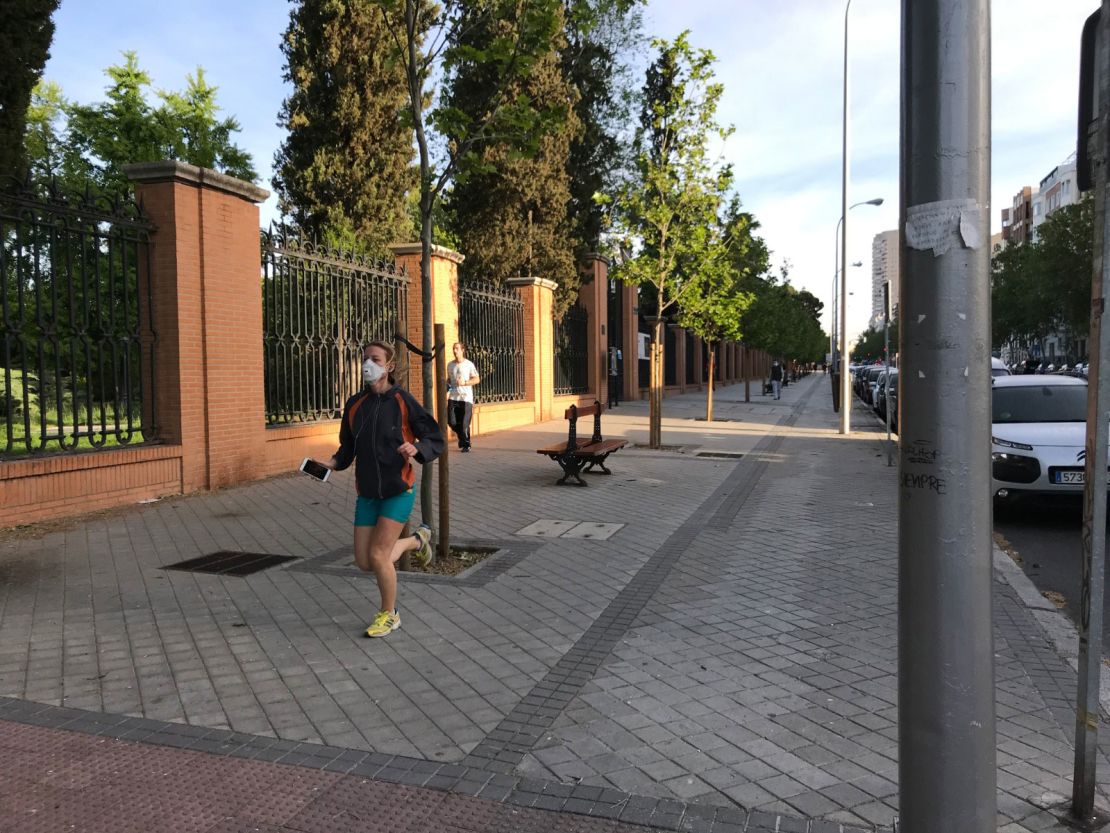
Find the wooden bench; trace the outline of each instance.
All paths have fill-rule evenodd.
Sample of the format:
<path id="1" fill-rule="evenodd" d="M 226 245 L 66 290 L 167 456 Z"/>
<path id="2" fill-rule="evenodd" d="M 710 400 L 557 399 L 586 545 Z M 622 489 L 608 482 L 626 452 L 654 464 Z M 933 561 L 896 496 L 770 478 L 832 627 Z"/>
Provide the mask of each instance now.
<path id="1" fill-rule="evenodd" d="M 564 417 L 569 422 L 567 443 L 559 443 L 545 448 L 537 449 L 537 453 L 545 455 L 559 463 L 565 475 L 557 481 L 557 485 L 567 484 L 569 478 L 575 478 L 575 485 L 586 486 L 586 482 L 579 475 L 598 467 L 603 474 L 611 474 L 604 464 L 607 457 L 627 444 L 626 439 L 616 439 L 604 440 L 601 433 L 601 415 L 603 407 L 596 399 L 593 405 L 580 408 L 572 404 L 566 411 Z M 576 422 L 579 417 L 594 415 L 594 426 L 593 435 L 589 439 L 577 437 Z"/>

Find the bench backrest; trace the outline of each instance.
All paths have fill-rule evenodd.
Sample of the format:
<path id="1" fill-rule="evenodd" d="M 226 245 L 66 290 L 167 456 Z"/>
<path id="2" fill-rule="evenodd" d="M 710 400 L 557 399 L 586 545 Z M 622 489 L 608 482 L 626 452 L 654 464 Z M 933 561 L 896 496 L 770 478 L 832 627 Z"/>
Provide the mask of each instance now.
<path id="1" fill-rule="evenodd" d="M 564 417 L 569 421 L 567 450 L 572 450 L 577 447 L 576 421 L 580 416 L 594 415 L 594 427 L 591 442 L 601 442 L 603 438 L 601 432 L 601 414 L 604 406 L 596 399 L 592 405 L 580 407 L 572 404 L 566 411 Z"/>

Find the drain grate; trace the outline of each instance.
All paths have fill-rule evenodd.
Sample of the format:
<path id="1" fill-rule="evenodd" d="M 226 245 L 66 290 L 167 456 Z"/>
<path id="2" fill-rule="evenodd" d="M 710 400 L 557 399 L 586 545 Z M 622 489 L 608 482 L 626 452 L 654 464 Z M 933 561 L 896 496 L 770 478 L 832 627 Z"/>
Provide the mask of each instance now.
<path id="1" fill-rule="evenodd" d="M 744 453 L 722 452 L 697 452 L 695 456 L 699 457 L 728 459 L 740 459 L 744 457 Z"/>
<path id="2" fill-rule="evenodd" d="M 291 561 L 296 560 L 296 556 L 290 556 L 232 551 L 220 551 L 166 566 L 164 569 L 242 577 Z"/>

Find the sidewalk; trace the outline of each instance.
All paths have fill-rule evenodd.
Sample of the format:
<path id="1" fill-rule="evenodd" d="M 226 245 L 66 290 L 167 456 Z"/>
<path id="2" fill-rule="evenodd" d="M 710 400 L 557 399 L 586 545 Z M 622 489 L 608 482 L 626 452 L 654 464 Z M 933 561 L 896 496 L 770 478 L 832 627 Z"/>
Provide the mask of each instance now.
<path id="1" fill-rule="evenodd" d="M 879 425 L 859 410 L 849 439 L 837 436 L 827 377 L 818 374 L 784 389 L 781 402 L 735 385 L 717 390 L 714 424 L 704 423 L 704 393 L 665 400 L 662 451 L 647 450 L 646 402 L 623 403 L 602 417 L 606 436 L 626 436 L 635 444 L 610 458 L 611 477 L 588 475 L 589 488 L 554 487 L 559 468 L 533 450 L 566 435 L 563 420 L 477 439 L 474 454 L 451 457 L 453 540 L 499 547 L 499 554 L 459 579 L 404 575 L 400 590 L 401 629 L 383 641 L 358 638 L 378 602 L 375 582 L 350 565 L 351 472 L 322 485 L 296 474 L 218 493 L 167 500 L 45 531 L 15 531 L 0 538 L 0 833 L 46 830 L 339 831 L 635 830 L 844 832 L 890 828 L 897 811 L 896 606 L 896 469 L 888 468 Z M 1071 793 L 1074 677 L 1002 570 L 995 595 L 1000 831 L 1064 830 L 1048 807 Z M 241 578 L 162 570 L 166 565 L 222 550 L 295 556 L 298 561 Z M 1103 804 L 1110 776 L 1105 745 L 1098 761 Z"/>

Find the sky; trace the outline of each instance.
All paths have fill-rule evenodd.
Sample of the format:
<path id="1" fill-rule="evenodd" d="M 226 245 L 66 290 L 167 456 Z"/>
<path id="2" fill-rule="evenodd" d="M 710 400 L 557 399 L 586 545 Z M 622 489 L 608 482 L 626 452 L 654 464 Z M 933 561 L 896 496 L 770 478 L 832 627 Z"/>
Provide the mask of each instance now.
<path id="1" fill-rule="evenodd" d="M 720 152 L 736 173 L 736 192 L 759 222 L 776 268 L 788 262 L 791 282 L 826 302 L 826 329 L 836 261 L 836 227 L 841 208 L 841 145 L 845 2 L 841 0 L 649 0 L 644 16 L 644 36 L 670 38 L 688 29 L 692 45 L 715 53 L 717 78 L 725 85 L 718 118 L 736 130 Z M 236 141 L 253 155 L 262 185 L 268 188 L 273 155 L 284 135 L 276 120 L 287 89 L 279 43 L 288 21 L 289 3 L 271 0 L 193 0 L 189 3 L 155 4 L 147 0 L 63 0 L 55 16 L 56 32 L 44 77 L 60 84 L 67 98 L 84 103 L 100 100 L 107 82 L 102 71 L 132 49 L 158 89 L 182 90 L 187 74 L 203 66 L 208 82 L 219 87 L 218 104 L 243 125 Z M 1001 229 L 1001 212 L 1024 185 L 1035 185 L 1075 149 L 1080 29 L 1085 18 L 1099 6 L 1095 0 L 1000 0 L 992 8 L 992 176 L 990 213 L 992 232 Z M 848 335 L 853 338 L 866 327 L 871 313 L 871 241 L 876 233 L 898 227 L 900 0 L 849 0 L 849 204 L 881 197 L 883 206 L 861 206 L 848 213 L 848 260 L 863 266 L 848 269 Z M 277 215 L 273 196 L 261 207 L 264 224 Z"/>

